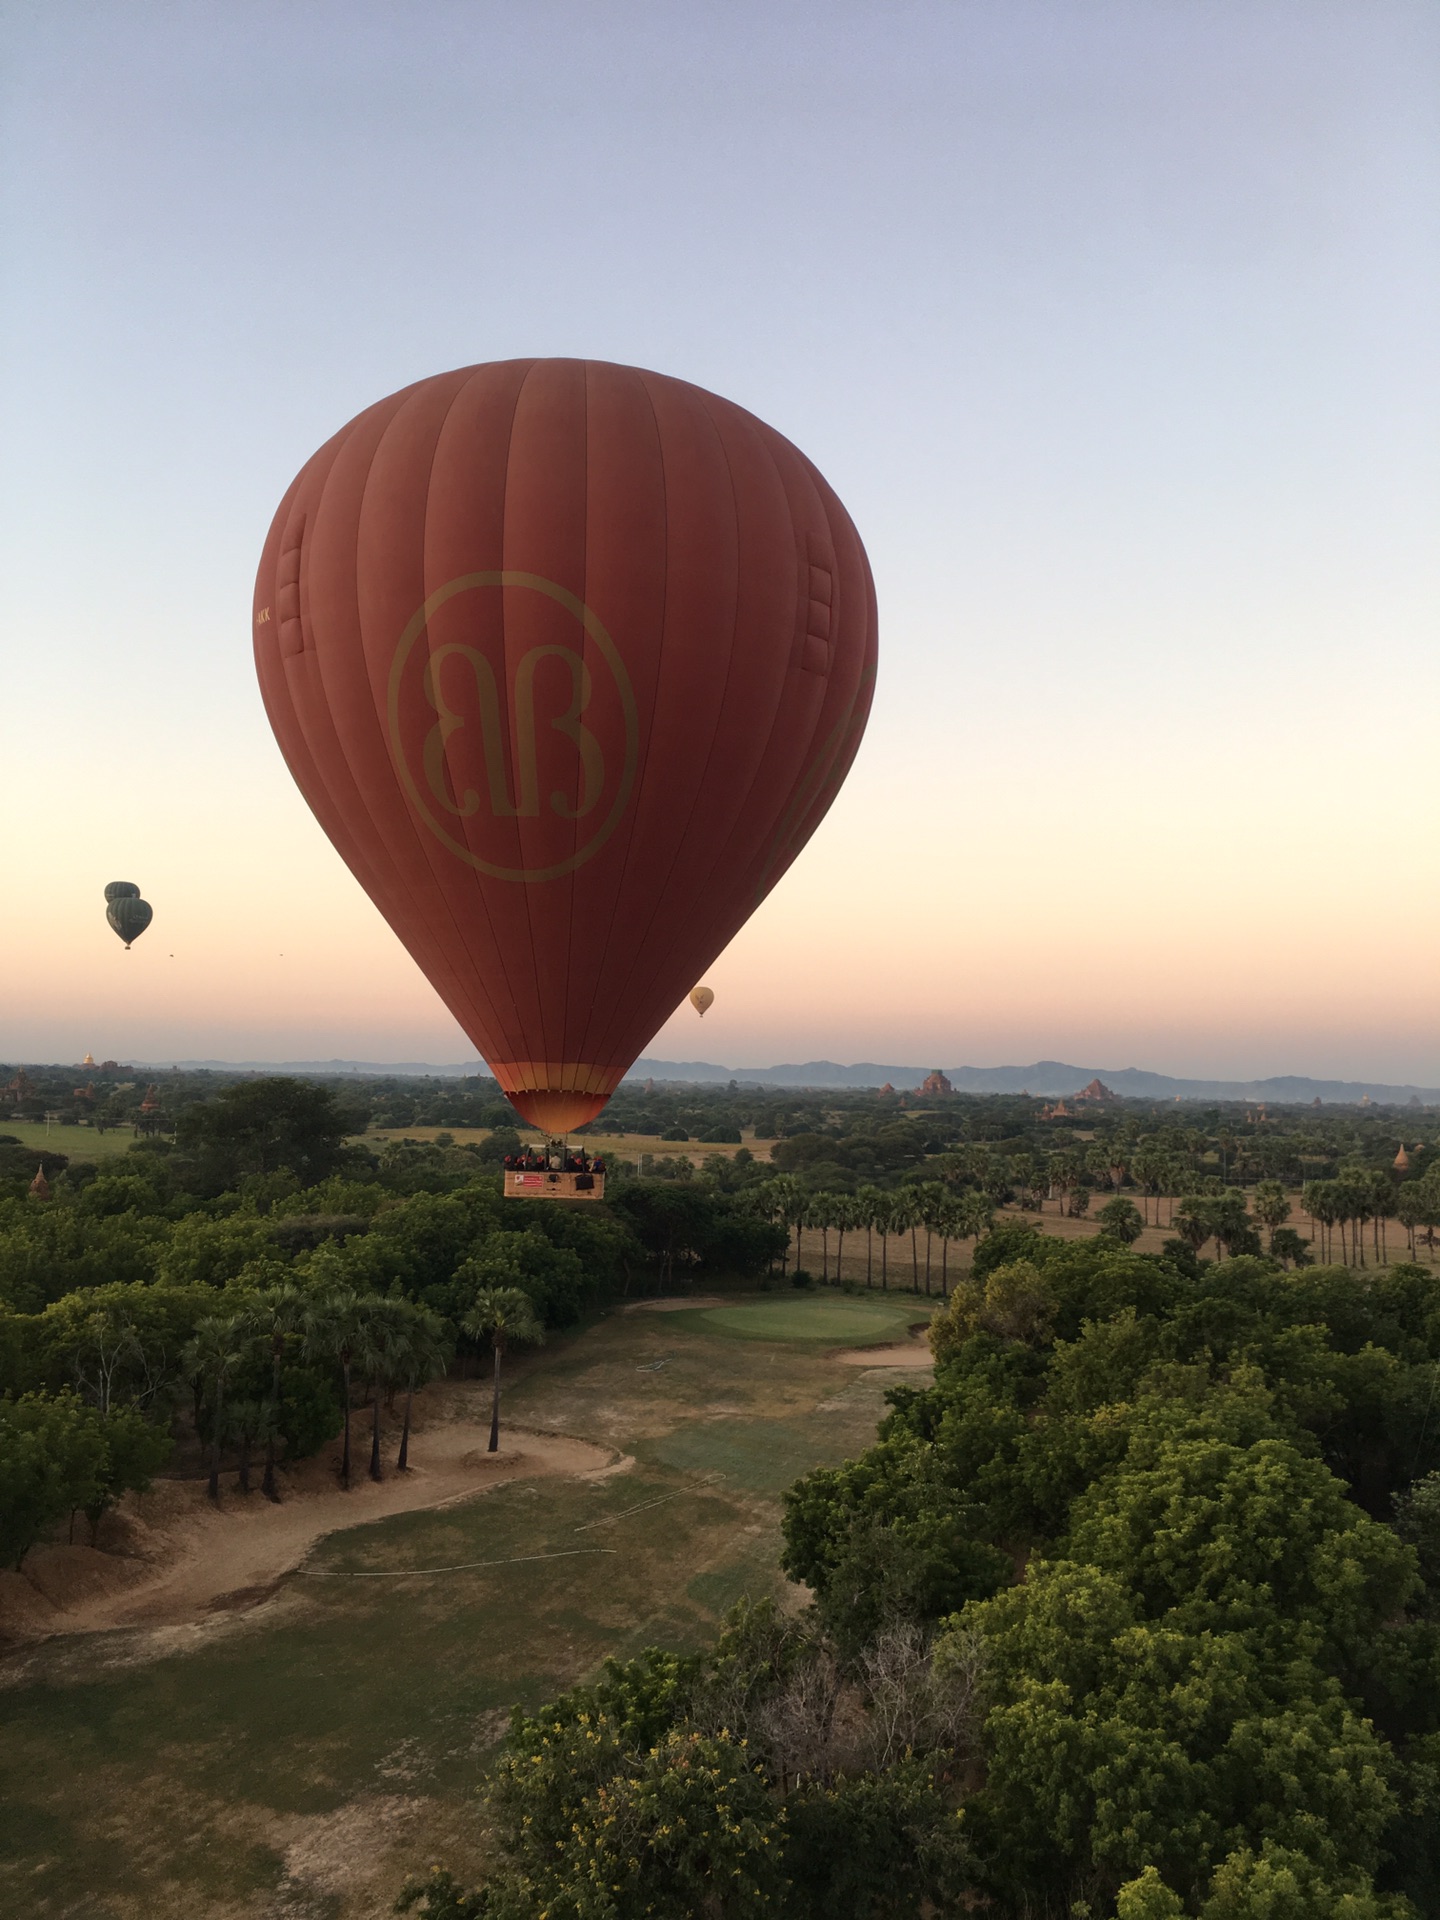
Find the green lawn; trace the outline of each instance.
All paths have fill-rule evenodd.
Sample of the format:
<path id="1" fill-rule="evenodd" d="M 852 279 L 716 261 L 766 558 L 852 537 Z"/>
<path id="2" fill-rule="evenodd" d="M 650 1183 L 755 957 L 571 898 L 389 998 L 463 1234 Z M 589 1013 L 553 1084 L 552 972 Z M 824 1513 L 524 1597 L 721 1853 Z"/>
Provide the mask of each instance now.
<path id="1" fill-rule="evenodd" d="M 719 1307 L 684 1310 L 671 1317 L 698 1331 L 743 1339 L 757 1339 L 775 1342 L 819 1342 L 831 1345 L 860 1346 L 905 1340 L 910 1327 L 929 1317 L 929 1309 L 913 1298 L 895 1302 L 824 1295 L 813 1297 L 798 1292 L 778 1300 L 760 1300 Z"/>
<path id="2" fill-rule="evenodd" d="M 916 1307 L 796 1296 L 692 1313 L 619 1312 L 543 1352 L 506 1394 L 508 1419 L 620 1447 L 634 1466 L 601 1482 L 519 1481 L 442 1511 L 405 1515 L 330 1536 L 262 1607 L 154 1638 L 128 1633 L 55 1640 L 0 1661 L 0 1911 L 91 1920 L 232 1919 L 353 1920 L 386 1912 L 407 1872 L 441 1858 L 472 1875 L 482 1858 L 472 1795 L 514 1704 L 532 1706 L 615 1654 L 655 1641 L 683 1647 L 707 1637 L 732 1600 L 777 1589 L 779 1494 L 802 1471 L 852 1455 L 872 1437 L 887 1379 L 830 1358 L 841 1339 L 901 1337 Z M 751 1320 L 740 1339 L 727 1315 Z"/>
<path id="3" fill-rule="evenodd" d="M 132 1127 L 108 1128 L 103 1134 L 92 1126 L 52 1125 L 47 1128 L 43 1123 L 20 1123 L 0 1116 L 0 1134 L 19 1140 L 24 1146 L 66 1155 L 71 1160 L 93 1160 L 127 1151 L 136 1142 Z"/>

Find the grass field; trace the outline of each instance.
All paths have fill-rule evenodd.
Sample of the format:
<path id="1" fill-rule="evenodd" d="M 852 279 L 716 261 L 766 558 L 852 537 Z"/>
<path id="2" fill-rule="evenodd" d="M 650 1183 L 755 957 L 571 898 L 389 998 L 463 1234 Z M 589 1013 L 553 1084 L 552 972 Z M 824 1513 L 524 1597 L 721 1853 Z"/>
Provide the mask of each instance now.
<path id="1" fill-rule="evenodd" d="M 36 1123 L 20 1123 L 0 1117 L 0 1133 L 19 1140 L 24 1146 L 65 1155 L 72 1160 L 93 1160 L 127 1151 L 136 1142 L 132 1127 L 109 1128 L 103 1133 L 92 1127 Z"/>
<path id="2" fill-rule="evenodd" d="M 905 1339 L 910 1325 L 925 1316 L 913 1301 L 840 1300 L 828 1295 L 812 1299 L 801 1293 L 794 1293 L 777 1301 L 759 1301 L 678 1312 L 672 1317 L 687 1327 L 733 1338 L 767 1340 L 773 1342 L 821 1342 L 836 1346 L 866 1346 Z"/>
<path id="3" fill-rule="evenodd" d="M 507 1394 L 507 1419 L 619 1447 L 635 1465 L 602 1481 L 516 1481 L 444 1510 L 403 1515 L 329 1536 L 263 1605 L 177 1629 L 56 1639 L 0 1661 L 0 1911 L 91 1920 L 235 1919 L 351 1920 L 385 1913 L 407 1872 L 441 1858 L 472 1874 L 482 1859 L 472 1794 L 514 1704 L 534 1705 L 614 1652 L 698 1642 L 736 1597 L 777 1588 L 779 1493 L 802 1471 L 852 1455 L 871 1438 L 889 1377 L 836 1363 L 836 1345 L 900 1338 L 916 1311 L 798 1294 L 674 1312 L 622 1311 L 543 1354 Z"/>

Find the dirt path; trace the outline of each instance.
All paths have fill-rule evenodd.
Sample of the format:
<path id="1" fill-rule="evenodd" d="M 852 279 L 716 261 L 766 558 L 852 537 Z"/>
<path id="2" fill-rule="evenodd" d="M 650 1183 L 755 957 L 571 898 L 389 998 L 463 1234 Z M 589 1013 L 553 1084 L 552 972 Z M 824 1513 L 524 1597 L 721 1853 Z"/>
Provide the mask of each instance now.
<path id="1" fill-rule="evenodd" d="M 105 1519 L 100 1552 L 87 1546 L 41 1546 L 28 1554 L 24 1573 L 0 1572 L 0 1642 L 17 1644 L 58 1635 L 183 1625 L 256 1604 L 329 1533 L 399 1513 L 442 1506 L 512 1480 L 556 1476 L 603 1477 L 631 1464 L 612 1449 L 573 1438 L 509 1428 L 496 1455 L 487 1452 L 489 1395 L 481 1382 L 450 1382 L 428 1391 L 411 1439 L 412 1468 L 403 1475 L 394 1472 L 395 1435 L 384 1433 L 385 1478 L 377 1484 L 368 1479 L 369 1429 L 358 1420 L 353 1439 L 354 1471 L 348 1494 L 336 1484 L 338 1448 L 283 1477 L 281 1504 L 235 1493 L 233 1471 L 223 1475 L 220 1508 L 211 1507 L 203 1481 L 164 1481 Z"/>

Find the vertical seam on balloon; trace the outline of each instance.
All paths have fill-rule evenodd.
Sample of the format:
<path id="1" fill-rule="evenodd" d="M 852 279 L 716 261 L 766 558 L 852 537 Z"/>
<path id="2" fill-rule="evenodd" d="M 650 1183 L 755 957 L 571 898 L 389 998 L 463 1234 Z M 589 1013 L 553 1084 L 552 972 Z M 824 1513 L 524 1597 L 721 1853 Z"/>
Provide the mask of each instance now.
<path id="1" fill-rule="evenodd" d="M 525 388 L 537 364 L 532 359 L 516 392 L 506 453 L 504 490 L 502 496 L 501 525 L 501 571 L 508 570 L 508 519 L 509 480 L 514 442 L 514 424 Z M 524 887 L 524 918 L 530 953 L 530 979 L 538 985 L 540 979 L 534 925 L 531 915 L 531 883 L 521 883 Z M 539 1058 L 542 1062 L 551 1059 L 543 994 L 536 992 L 535 1003 L 539 1014 L 540 1038 Z M 508 635 L 506 629 L 508 612 L 507 589 L 501 588 L 501 657 L 508 662 Z M 523 852 L 523 829 L 517 825 L 517 844 Z M 530 1055 L 535 1057 L 532 1045 Z"/>
<path id="2" fill-rule="evenodd" d="M 563 1064 L 571 1060 L 583 1064 L 583 1055 L 578 1046 L 572 1049 L 570 1027 L 571 988 L 578 883 L 573 869 L 565 878 L 569 891 L 569 910 L 567 921 L 561 1032 L 557 1059 Z M 589 585 L 589 431 L 590 363 L 582 360 L 582 399 L 581 416 L 584 441 L 582 460 L 581 601 L 587 608 L 590 604 Z M 577 806 L 571 851 L 572 858 L 579 849 L 582 826 Z M 581 645 L 581 658 L 588 668 L 586 656 L 592 645 L 591 636 L 585 631 Z"/>
<path id="3" fill-rule="evenodd" d="M 352 788 L 370 823 L 377 843 L 383 848 L 388 863 L 398 881 L 402 896 L 410 901 L 413 910 L 417 903 L 402 863 L 397 860 L 361 784 L 356 778 L 343 738 L 335 722 L 325 685 L 326 680 L 320 651 L 318 647 L 311 650 L 313 667 L 319 682 L 328 725 L 334 738 L 335 749 L 344 765 Z M 343 449 L 343 444 L 336 458 L 331 462 L 321 483 L 312 518 L 312 525 L 318 524 L 326 503 L 326 497 L 332 487 Z M 361 489 L 361 501 L 362 505 L 374 457 L 374 448 L 365 469 L 365 480 Z M 398 405 L 387 419 L 376 443 L 378 447 L 400 407 Z M 328 792 L 333 792 L 328 781 L 320 770 L 317 762 L 317 771 Z M 349 429 L 342 430 L 347 438 L 357 423 L 352 421 Z M 374 872 L 374 862 L 367 859 L 366 864 Z M 357 558 L 358 554 L 358 517 L 357 513 Z M 382 913 L 382 917 L 390 924 L 388 917 Z M 399 934 L 392 924 L 391 931 Z"/>
<path id="4" fill-rule="evenodd" d="M 610 919 L 596 972 L 603 977 L 630 871 L 635 839 L 632 822 L 639 817 L 648 769 L 658 692 L 664 669 L 664 639 L 668 624 L 669 588 L 669 498 L 665 462 L 664 442 L 652 395 L 641 370 L 627 369 L 636 381 L 650 411 L 659 466 L 662 527 L 662 581 L 659 644 L 650 708 L 650 722 L 641 745 L 634 792 L 631 836 L 626 841 L 624 857 L 614 891 Z M 601 1064 L 612 1065 L 614 1015 L 606 1012 L 593 1050 L 591 1044 L 591 1020 L 587 1019 L 583 1045 L 583 1053 L 598 1052 L 602 1057 Z M 618 1005 L 619 994 L 610 996 L 612 1008 Z"/>
<path id="5" fill-rule="evenodd" d="M 798 534 L 790 492 L 785 483 L 785 477 L 775 459 L 768 435 L 762 431 L 755 436 L 775 475 L 776 482 L 786 503 L 792 545 Z M 701 393 L 707 416 L 715 429 L 717 442 L 720 446 L 731 488 L 732 503 L 736 500 L 734 477 L 725 441 L 709 407 L 709 396 Z M 663 957 L 649 969 L 648 979 L 658 985 L 663 978 L 679 943 L 677 937 L 671 940 Z M 780 681 L 780 692 L 775 709 L 771 717 L 770 729 L 766 737 L 765 751 L 768 752 L 770 744 L 774 738 L 785 697 L 789 670 L 788 666 Z M 731 925 L 720 945 L 710 959 L 715 957 L 750 917 L 753 907 L 747 907 L 739 921 Z M 709 863 L 708 871 L 711 875 L 720 862 L 720 855 L 724 848 L 717 848 Z M 739 518 L 737 505 L 736 511 L 737 555 L 739 544 Z M 731 662 L 733 668 L 735 628 L 732 624 L 732 639 Z M 688 822 L 680 844 L 682 848 L 691 828 Z M 735 617 L 737 623 L 739 614 L 739 595 L 737 586 Z M 723 691 L 720 704 L 723 710 L 724 698 Z M 667 873 L 666 883 L 668 887 L 670 877 Z M 727 689 L 729 684 L 729 673 L 727 672 Z M 707 774 L 710 756 L 707 756 Z M 683 1002 L 676 1001 L 677 1008 Z M 676 862 L 680 853 L 677 848 Z M 703 964 L 709 965 L 709 959 Z M 712 755 L 714 742 L 712 738 Z M 675 862 L 672 862 L 672 873 Z"/>
<path id="6" fill-rule="evenodd" d="M 431 878 L 433 890 L 440 903 L 442 921 L 448 921 L 456 937 L 457 948 L 463 953 L 464 943 L 448 897 L 417 825 L 402 802 L 400 814 Z M 359 610 L 359 563 L 361 527 L 364 519 L 366 501 L 372 482 L 375 463 L 389 433 L 404 411 L 403 400 L 388 420 L 372 451 L 367 464 L 355 521 L 355 574 L 357 585 L 357 617 Z M 406 876 L 405 862 L 397 857 L 396 851 L 372 814 L 378 836 L 392 860 L 419 924 L 429 930 L 433 923 L 423 901 Z M 432 448 L 430 474 L 427 478 L 425 502 L 422 510 L 420 564 L 422 587 L 424 583 L 425 554 L 425 531 L 428 520 L 429 486 L 433 475 L 434 455 L 444 423 L 464 384 L 450 400 L 438 428 Z M 393 766 L 386 721 L 377 704 L 374 684 L 370 679 L 367 663 L 366 679 L 370 687 L 372 709 L 385 760 Z M 464 977 L 450 969 L 453 975 L 453 983 L 468 1003 Z M 439 999 L 444 999 L 422 966 L 419 970 Z M 357 635 L 364 661 L 363 631 L 357 621 Z M 461 1024 L 453 1009 L 445 1002 L 452 1016 Z"/>
<path id="7" fill-rule="evenodd" d="M 451 398 L 436 434 L 432 451 L 430 472 L 427 478 L 421 549 L 423 604 L 429 598 L 430 588 L 426 561 L 431 494 L 440 444 L 450 417 L 466 392 L 482 377 L 479 370 L 473 370 Z M 483 886 L 478 879 L 472 882 L 474 897 L 478 902 L 490 934 L 491 946 L 497 958 L 500 975 L 515 1014 L 519 1014 L 520 1004 L 511 982 L 510 972 L 506 964 L 503 944 L 496 936 L 495 926 Z M 425 846 L 427 862 L 434 876 L 461 951 L 470 959 L 469 949 L 450 906 L 448 893 L 430 856 L 428 841 Z M 508 472 L 509 449 L 513 434 L 515 412 L 518 406 L 519 394 L 533 364 L 532 360 L 513 398 L 506 444 L 506 463 Z M 501 522 L 502 552 L 503 560 L 503 496 L 502 492 Z M 418 843 L 420 839 L 419 828 L 412 823 Z M 479 1052 L 479 1046 L 467 1032 L 467 1036 Z M 426 632 L 427 652 L 429 645 L 428 626 Z M 503 631 L 503 602 L 502 598 L 502 635 Z"/>
<path id="8" fill-rule="evenodd" d="M 866 621 L 866 646 L 855 691 L 833 730 L 836 736 L 834 748 L 823 776 L 815 780 L 787 836 L 787 842 L 800 841 L 791 857 L 780 866 L 778 849 L 760 876 L 762 882 L 773 874 L 762 898 L 770 892 L 804 848 L 838 796 L 838 785 L 821 806 L 820 801 L 841 752 L 867 677 L 867 661 L 873 649 L 872 624 L 869 617 L 869 595 L 867 591 L 865 611 Z M 816 477 L 807 467 L 807 477 L 811 482 L 832 550 L 838 557 L 839 547 L 827 497 L 829 483 L 816 484 Z M 819 733 L 824 713 L 823 699 L 810 738 L 812 744 Z M 804 785 L 803 778 L 791 788 L 790 803 L 794 805 L 797 794 Z M 868 565 L 865 570 L 868 583 Z"/>
<path id="9" fill-rule="evenodd" d="M 695 785 L 695 794 L 689 805 L 689 814 L 670 856 L 670 863 L 664 872 L 664 880 L 657 888 L 636 949 L 636 958 L 632 958 L 622 993 L 630 986 L 639 967 L 639 954 L 643 954 L 653 926 L 659 915 L 673 880 L 695 819 L 695 812 L 705 788 L 718 737 L 726 700 L 735 667 L 735 632 L 739 618 L 739 575 L 741 571 L 741 554 L 739 550 L 739 504 L 735 498 L 735 480 L 724 438 L 708 406 L 708 396 L 699 388 L 689 388 L 687 392 L 701 401 L 701 410 L 714 437 L 714 443 L 720 447 L 720 456 L 726 469 L 726 481 L 730 487 L 730 506 L 735 537 L 735 589 L 730 617 L 730 654 L 726 663 L 726 675 L 714 713 L 714 722 L 701 776 Z M 649 969 L 649 979 L 656 979 L 660 969 L 652 965 Z M 670 941 L 670 950 L 674 950 L 674 941 Z M 611 1046 L 617 1043 L 611 1038 Z M 667 1021 L 671 1014 L 665 1015 Z"/>

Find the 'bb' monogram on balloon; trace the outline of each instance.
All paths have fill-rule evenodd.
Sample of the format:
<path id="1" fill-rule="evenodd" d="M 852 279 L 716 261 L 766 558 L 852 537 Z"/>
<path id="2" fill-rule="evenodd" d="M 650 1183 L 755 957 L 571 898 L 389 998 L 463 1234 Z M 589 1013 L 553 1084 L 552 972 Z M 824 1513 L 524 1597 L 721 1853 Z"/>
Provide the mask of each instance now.
<path id="1" fill-rule="evenodd" d="M 391 754 L 413 809 L 432 834 L 456 856 L 490 877 L 525 882 L 547 881 L 573 871 L 601 849 L 623 813 L 635 781 L 639 729 L 630 681 L 611 638 L 595 614 L 568 590 L 536 574 L 499 570 L 462 576 L 430 595 L 399 638 L 390 676 L 388 713 Z M 490 591 L 521 588 L 524 599 Z"/>

